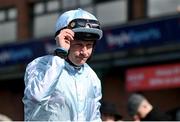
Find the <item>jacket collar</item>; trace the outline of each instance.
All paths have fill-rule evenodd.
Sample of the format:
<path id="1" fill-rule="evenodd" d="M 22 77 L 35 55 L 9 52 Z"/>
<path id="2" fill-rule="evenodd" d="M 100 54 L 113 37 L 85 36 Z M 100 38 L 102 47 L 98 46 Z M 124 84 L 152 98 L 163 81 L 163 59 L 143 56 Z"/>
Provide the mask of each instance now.
<path id="1" fill-rule="evenodd" d="M 66 60 L 65 62 L 65 66 L 68 71 L 72 74 L 77 74 L 75 73 L 81 74 L 82 73 L 84 69 L 84 65 L 78 66 L 74 65 L 70 60 Z"/>

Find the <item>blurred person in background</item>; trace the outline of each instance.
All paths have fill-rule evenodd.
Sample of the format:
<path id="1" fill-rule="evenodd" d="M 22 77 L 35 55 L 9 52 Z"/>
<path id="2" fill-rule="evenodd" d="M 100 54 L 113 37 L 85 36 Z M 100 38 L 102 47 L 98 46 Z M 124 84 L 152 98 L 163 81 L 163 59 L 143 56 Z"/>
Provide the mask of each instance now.
<path id="1" fill-rule="evenodd" d="M 178 107 L 171 109 L 166 112 L 167 114 L 171 115 L 172 119 L 172 121 L 180 121 L 180 107 L 178 105 Z"/>
<path id="2" fill-rule="evenodd" d="M 123 117 L 122 116 L 117 110 L 115 104 L 114 104 L 107 102 L 103 101 L 101 105 L 101 108 L 100 109 L 102 121 L 112 122 L 117 121 L 123 121 Z"/>
<path id="3" fill-rule="evenodd" d="M 37 58 L 27 65 L 24 78 L 25 82 L 25 87 L 23 100 L 24 104 L 25 116 L 25 120 L 30 121 L 101 121 L 100 114 L 100 104 L 99 100 L 102 98 L 101 87 L 101 83 L 95 72 L 94 72 L 86 62 L 91 56 L 93 52 L 96 41 L 100 40 L 102 36 L 102 31 L 99 22 L 95 16 L 88 12 L 81 9 L 77 9 L 75 10 L 71 10 L 64 13 L 57 19 L 56 26 L 56 31 L 55 38 L 58 47 L 55 51 L 54 55 L 50 55 L 44 56 Z"/>
<path id="4" fill-rule="evenodd" d="M 140 94 L 135 93 L 131 95 L 130 95 L 128 99 L 127 110 L 128 110 L 128 114 L 132 117 L 134 121 L 171 121 L 172 119 L 170 115 L 165 113 L 165 112 L 160 111 L 160 110 L 152 105 L 144 96 Z"/>
<path id="5" fill-rule="evenodd" d="M 7 116 L 3 114 L 0 114 L 0 121 L 3 122 L 9 122 L 7 121 L 12 122 L 12 119 Z"/>

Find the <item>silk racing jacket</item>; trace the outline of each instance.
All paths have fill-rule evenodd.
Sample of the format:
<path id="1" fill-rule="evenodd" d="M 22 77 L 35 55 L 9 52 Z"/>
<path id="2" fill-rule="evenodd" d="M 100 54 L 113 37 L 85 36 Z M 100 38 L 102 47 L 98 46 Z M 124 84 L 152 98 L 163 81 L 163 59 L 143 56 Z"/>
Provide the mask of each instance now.
<path id="1" fill-rule="evenodd" d="M 78 69 L 71 65 L 65 60 L 57 56 L 49 55 L 37 58 L 27 65 L 24 78 L 25 83 L 25 87 L 23 100 L 24 106 L 24 115 L 26 121 L 101 121 L 99 107 L 100 109 L 100 104 L 99 100 L 100 100 L 102 96 L 101 89 L 101 84 L 99 79 L 93 70 L 86 63 L 79 68 Z"/>

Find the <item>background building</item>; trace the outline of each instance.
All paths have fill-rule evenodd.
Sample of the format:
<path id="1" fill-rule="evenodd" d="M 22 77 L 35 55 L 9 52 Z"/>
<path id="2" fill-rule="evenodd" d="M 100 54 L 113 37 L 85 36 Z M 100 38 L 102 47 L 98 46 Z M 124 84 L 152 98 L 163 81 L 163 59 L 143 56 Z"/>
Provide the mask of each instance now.
<path id="1" fill-rule="evenodd" d="M 180 17 L 179 12 L 180 0 L 0 0 L 0 112 L 7 115 L 14 120 L 23 120 L 23 107 L 22 100 L 24 85 L 23 77 L 26 65 L 32 60 L 37 57 L 45 54 L 52 53 L 55 46 L 55 42 L 53 38 L 56 18 L 63 12 L 70 9 L 78 8 L 82 8 L 96 15 L 102 24 L 104 35 L 103 39 L 97 44 L 95 55 L 89 63 L 95 69 L 102 81 L 103 89 L 103 99 L 115 103 L 125 119 L 129 119 L 126 108 L 127 98 L 130 93 L 135 92 L 141 92 L 156 106 L 160 107 L 164 111 L 174 108 L 179 106 L 180 100 L 180 77 L 180 62 L 179 64 L 180 56 L 180 37 L 179 33 L 180 29 Z"/>

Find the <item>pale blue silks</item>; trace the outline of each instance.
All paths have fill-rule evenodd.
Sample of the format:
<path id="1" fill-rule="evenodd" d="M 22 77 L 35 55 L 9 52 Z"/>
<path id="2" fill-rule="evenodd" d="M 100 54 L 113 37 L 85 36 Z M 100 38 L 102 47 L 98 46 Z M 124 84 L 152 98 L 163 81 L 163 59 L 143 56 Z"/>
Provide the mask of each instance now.
<path id="1" fill-rule="evenodd" d="M 24 106 L 25 121 L 35 121 L 33 120 L 42 121 L 101 121 L 99 107 L 100 109 L 100 104 L 99 100 L 100 100 L 102 96 L 101 89 L 101 84 L 99 79 L 93 70 L 86 64 L 82 65 L 80 69 L 76 69 L 63 59 L 57 56 L 49 55 L 41 57 L 34 60 L 27 66 L 24 79 L 25 81 L 25 87 L 23 100 Z"/>

